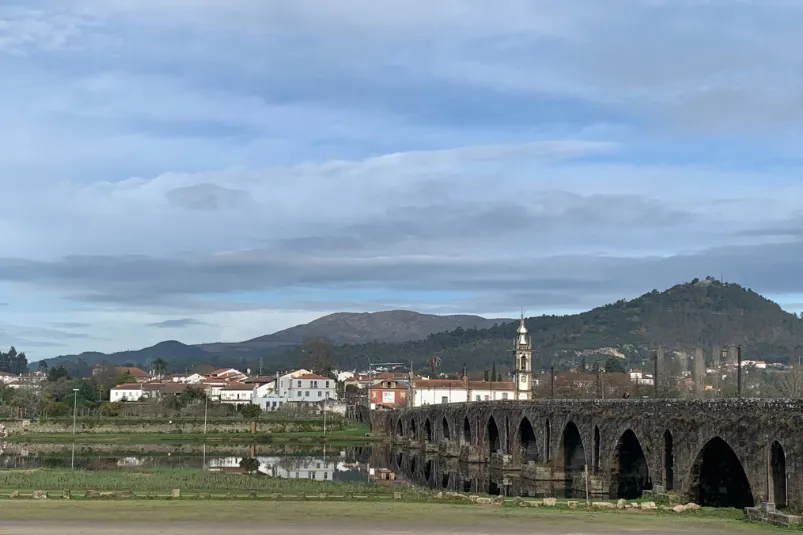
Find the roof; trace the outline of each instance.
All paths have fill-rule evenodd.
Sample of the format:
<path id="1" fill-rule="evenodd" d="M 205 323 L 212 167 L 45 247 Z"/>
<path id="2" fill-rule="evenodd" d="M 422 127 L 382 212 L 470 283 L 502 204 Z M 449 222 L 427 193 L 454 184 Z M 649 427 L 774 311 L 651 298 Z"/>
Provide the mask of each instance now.
<path id="1" fill-rule="evenodd" d="M 142 384 L 138 383 L 127 383 L 125 384 L 121 384 L 116 386 L 111 389 L 113 390 L 141 390 L 143 386 Z"/>
<path id="2" fill-rule="evenodd" d="M 253 390 L 253 387 L 254 386 L 242 383 L 234 382 L 227 386 L 222 389 L 224 391 L 239 390 L 237 391 L 248 390 Z"/>
<path id="3" fill-rule="evenodd" d="M 124 373 L 128 372 L 135 377 L 146 377 L 150 375 L 141 369 L 137 367 L 115 367 L 115 371 L 118 373 Z"/>
<path id="4" fill-rule="evenodd" d="M 243 380 L 242 383 L 261 383 L 265 384 L 270 383 L 275 381 L 275 376 L 262 376 L 250 377 Z"/>
<path id="5" fill-rule="evenodd" d="M 12 377 L 15 375 L 7 372 L 1 371 L 0 371 L 0 376 L 7 377 Z"/>
<path id="6" fill-rule="evenodd" d="M 305 374 L 293 378 L 293 379 L 306 380 L 332 380 L 331 378 L 315 374 Z"/>
<path id="7" fill-rule="evenodd" d="M 224 369 L 219 369 L 215 370 L 209 374 L 209 376 L 232 375 L 246 375 L 233 368 L 226 368 Z"/>
<path id="8" fill-rule="evenodd" d="M 465 388 L 463 381 L 459 379 L 439 379 L 437 380 L 420 380 L 415 382 L 415 388 L 446 388 L 461 389 Z M 468 388 L 475 389 L 492 390 L 515 390 L 515 383 L 511 381 L 467 381 Z"/>

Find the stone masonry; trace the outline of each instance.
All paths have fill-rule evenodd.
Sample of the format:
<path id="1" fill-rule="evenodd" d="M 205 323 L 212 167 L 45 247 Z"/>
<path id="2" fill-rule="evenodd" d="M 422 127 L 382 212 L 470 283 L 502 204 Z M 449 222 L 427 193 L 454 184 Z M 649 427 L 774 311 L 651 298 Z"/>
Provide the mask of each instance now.
<path id="1" fill-rule="evenodd" d="M 536 465 L 561 474 L 582 472 L 585 467 L 600 478 L 602 487 L 615 489 L 618 472 L 636 465 L 628 459 L 638 454 L 641 463 L 635 472 L 642 482 L 646 474 L 650 485 L 665 488 L 693 500 L 706 480 L 725 470 L 743 473 L 740 482 L 728 481 L 727 492 L 739 492 L 756 505 L 765 501 L 786 505 L 792 511 L 803 511 L 803 401 L 781 400 L 561 400 L 505 401 L 434 405 L 412 409 L 371 412 L 372 433 L 384 436 L 399 448 L 419 451 L 430 455 L 510 470 L 519 470 Z M 719 487 L 705 490 L 710 497 L 727 491 L 720 482 Z"/>

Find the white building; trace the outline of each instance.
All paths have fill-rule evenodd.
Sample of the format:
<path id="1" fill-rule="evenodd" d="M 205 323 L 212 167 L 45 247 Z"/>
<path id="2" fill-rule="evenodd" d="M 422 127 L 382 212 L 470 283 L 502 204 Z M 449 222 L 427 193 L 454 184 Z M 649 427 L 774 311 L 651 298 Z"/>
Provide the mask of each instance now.
<path id="1" fill-rule="evenodd" d="M 293 377 L 289 382 L 289 387 L 286 391 L 287 400 L 291 402 L 318 402 L 331 399 L 336 399 L 336 381 L 328 377 L 309 373 Z"/>
<path id="2" fill-rule="evenodd" d="M 436 380 L 419 380 L 414 382 L 412 401 L 413 407 L 419 407 L 425 405 L 487 401 L 514 400 L 516 395 L 516 384 L 511 381 L 492 382 L 488 381 L 470 381 L 463 379 L 440 379 Z"/>
<path id="3" fill-rule="evenodd" d="M 110 390 L 110 402 L 114 403 L 117 402 L 135 402 L 140 400 L 143 396 L 143 389 L 141 383 L 131 383 L 129 384 L 120 384 Z"/>
<path id="4" fill-rule="evenodd" d="M 6 372 L 0 371 L 0 383 L 8 384 L 19 379 L 19 377 L 13 374 Z"/>
<path id="5" fill-rule="evenodd" d="M 220 403 L 227 404 L 239 405 L 251 403 L 254 392 L 254 386 L 237 382 L 233 382 L 220 389 L 219 395 Z"/>

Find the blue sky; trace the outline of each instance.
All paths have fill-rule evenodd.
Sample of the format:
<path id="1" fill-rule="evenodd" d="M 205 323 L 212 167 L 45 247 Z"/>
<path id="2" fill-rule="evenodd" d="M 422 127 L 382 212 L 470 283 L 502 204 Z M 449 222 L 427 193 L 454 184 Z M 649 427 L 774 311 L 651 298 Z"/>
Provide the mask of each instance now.
<path id="1" fill-rule="evenodd" d="M 590 0 L 407 1 L 252 0 L 10 0 L 0 8 L 0 193 L 5 208 L 0 213 L 0 345 L 14 345 L 36 358 L 90 349 L 108 351 L 142 347 L 170 337 L 187 342 L 248 339 L 333 312 L 409 308 L 429 312 L 511 316 L 523 306 L 532 314 L 572 312 L 723 271 L 726 278 L 771 296 L 790 310 L 803 310 L 803 213 L 803 56 L 803 4 L 795 0 L 616 0 L 615 4 Z"/>

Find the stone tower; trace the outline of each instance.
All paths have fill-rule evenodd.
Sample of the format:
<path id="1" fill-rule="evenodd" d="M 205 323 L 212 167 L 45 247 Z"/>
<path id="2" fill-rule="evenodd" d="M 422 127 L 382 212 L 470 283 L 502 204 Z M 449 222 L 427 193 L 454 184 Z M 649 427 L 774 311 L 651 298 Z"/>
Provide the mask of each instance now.
<path id="1" fill-rule="evenodd" d="M 515 399 L 520 400 L 530 400 L 532 397 L 532 351 L 531 338 L 528 334 L 525 324 L 523 312 L 520 324 L 517 331 L 514 353 L 515 363 L 514 367 L 515 371 L 516 394 Z"/>

